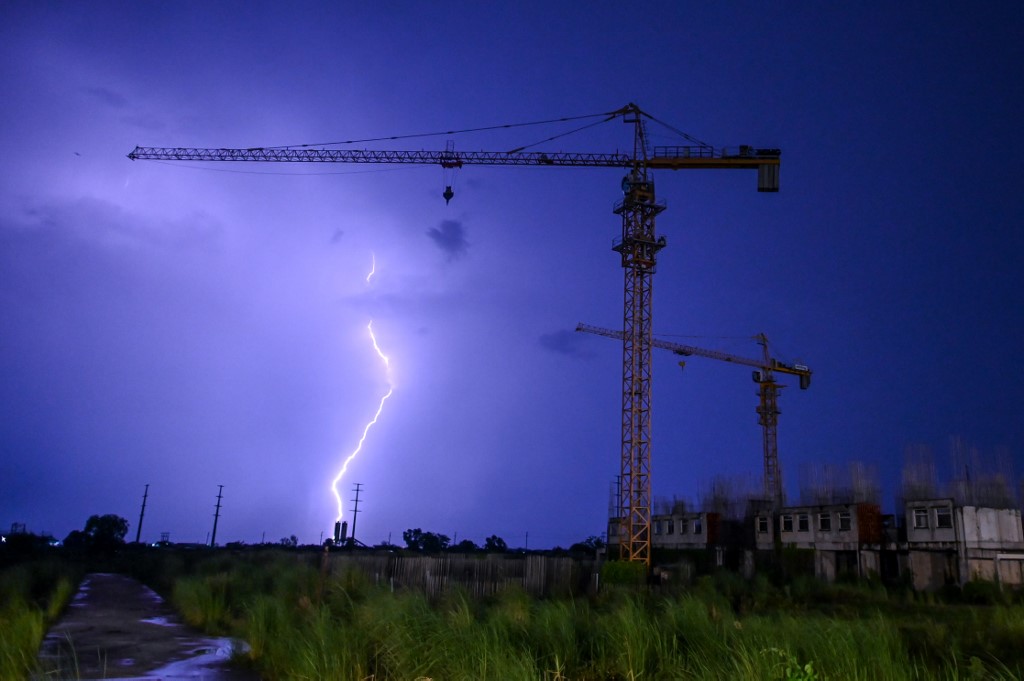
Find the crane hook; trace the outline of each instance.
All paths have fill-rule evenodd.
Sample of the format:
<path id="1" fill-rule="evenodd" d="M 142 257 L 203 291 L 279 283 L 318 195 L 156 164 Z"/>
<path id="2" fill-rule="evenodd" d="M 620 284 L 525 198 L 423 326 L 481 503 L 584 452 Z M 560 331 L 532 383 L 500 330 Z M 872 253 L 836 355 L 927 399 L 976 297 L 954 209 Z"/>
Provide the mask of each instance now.
<path id="1" fill-rule="evenodd" d="M 454 193 L 451 185 L 447 185 L 442 195 L 445 200 L 447 205 L 453 197 Z"/>

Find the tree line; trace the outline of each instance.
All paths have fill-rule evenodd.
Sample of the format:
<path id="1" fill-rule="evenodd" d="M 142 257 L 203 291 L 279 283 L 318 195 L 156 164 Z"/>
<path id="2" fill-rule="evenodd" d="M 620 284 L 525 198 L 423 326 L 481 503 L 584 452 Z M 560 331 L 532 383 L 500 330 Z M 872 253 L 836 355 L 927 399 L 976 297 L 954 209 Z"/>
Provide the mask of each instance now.
<path id="1" fill-rule="evenodd" d="M 503 553 L 509 550 L 507 542 L 496 534 L 485 538 L 483 546 L 479 546 L 471 540 L 465 539 L 455 544 L 451 544 L 451 539 L 446 535 L 439 533 L 424 531 L 419 528 L 411 528 L 403 532 L 403 539 L 407 549 L 424 553 L 438 553 L 446 551 L 462 553 L 470 553 L 480 551 L 491 553 Z M 604 543 L 598 536 L 590 536 L 586 540 L 572 544 L 568 550 L 572 552 L 593 553 L 604 547 Z M 554 549 L 561 550 L 561 546 Z"/>
<path id="2" fill-rule="evenodd" d="M 110 551 L 124 545 L 130 522 L 116 514 L 91 515 L 85 523 L 84 529 L 71 531 L 62 543 L 65 547 L 78 550 Z M 454 544 L 447 535 L 415 528 L 404 530 L 402 537 L 407 550 L 430 554 L 445 552 L 462 553 L 484 552 L 489 553 L 504 553 L 510 551 L 507 542 L 496 534 L 486 537 L 482 546 L 469 539 L 464 539 Z M 593 553 L 604 547 L 604 543 L 598 536 L 592 536 L 571 545 L 568 550 L 574 553 Z M 286 547 L 298 547 L 298 538 L 294 535 L 281 539 L 280 544 Z M 41 539 L 27 534 L 19 537 L 8 535 L 7 540 Z M 383 544 L 375 548 L 395 549 L 399 547 L 388 544 Z M 233 542 L 227 546 L 241 545 L 241 542 Z M 556 551 L 564 550 L 560 547 L 554 547 Z"/>

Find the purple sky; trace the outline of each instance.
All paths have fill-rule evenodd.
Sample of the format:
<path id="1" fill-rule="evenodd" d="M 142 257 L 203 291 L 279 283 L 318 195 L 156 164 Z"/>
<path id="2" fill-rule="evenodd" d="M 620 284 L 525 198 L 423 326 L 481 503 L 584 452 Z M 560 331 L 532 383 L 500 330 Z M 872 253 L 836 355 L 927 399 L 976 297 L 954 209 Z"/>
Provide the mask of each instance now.
<path id="1" fill-rule="evenodd" d="M 281 3 L 44 3 L 15 1 L 0 7 L 0 529 L 16 522 L 62 537 L 95 513 L 118 513 L 136 525 L 144 484 L 151 484 L 142 538 L 205 541 L 219 483 L 225 486 L 218 541 L 317 540 L 335 520 L 330 482 L 389 386 L 365 329 L 369 319 L 391 364 L 394 393 L 342 483 L 347 510 L 356 481 L 364 486 L 357 535 L 374 544 L 413 526 L 479 542 L 496 533 L 514 546 L 562 546 L 602 532 L 619 456 L 621 349 L 611 340 L 571 333 L 578 321 L 621 328 L 623 274 L 611 243 L 622 227 L 611 207 L 620 199 L 620 170 L 467 167 L 457 173 L 451 205 L 440 197 L 446 180 L 438 167 L 130 162 L 134 145 L 242 147 L 313 143 L 479 127 L 602 112 L 633 102 L 663 121 L 713 144 L 781 147 L 781 193 L 757 194 L 754 172 L 657 173 L 657 194 L 668 206 L 657 227 L 668 239 L 655 280 L 655 332 L 684 342 L 757 357 L 751 335 L 765 331 L 780 359 L 805 361 L 816 372 L 810 391 L 783 390 L 778 446 L 788 493 L 795 498 L 801 469 L 858 459 L 879 469 L 890 509 L 907 445 L 926 444 L 944 467 L 951 434 L 964 437 L 990 465 L 1005 458 L 1023 475 L 1024 185 L 1020 169 L 1024 12 L 1019 2 L 936 3 L 774 3 L 466 2 Z M 761 443 L 749 370 L 693 358 L 681 374 L 672 355 L 655 354 L 653 481 L 655 496 L 697 499 L 716 475 L 760 479 Z M 606 152 L 630 147 L 630 129 L 618 122 L 539 146 L 537 150 Z M 460 150 L 504 150 L 543 140 L 566 126 L 456 136 Z M 444 149 L 442 136 L 391 143 L 389 148 Z"/>

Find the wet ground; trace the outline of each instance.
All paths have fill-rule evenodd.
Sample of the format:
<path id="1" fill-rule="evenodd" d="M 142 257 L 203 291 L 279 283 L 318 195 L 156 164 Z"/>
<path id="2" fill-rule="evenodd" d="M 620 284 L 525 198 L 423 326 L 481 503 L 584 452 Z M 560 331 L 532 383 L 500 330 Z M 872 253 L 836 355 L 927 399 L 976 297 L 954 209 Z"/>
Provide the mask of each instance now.
<path id="1" fill-rule="evenodd" d="M 48 633 L 39 655 L 42 672 L 36 679 L 126 679 L 171 681 L 181 679 L 209 681 L 258 681 L 258 677 L 249 672 L 232 667 L 229 662 L 233 649 L 245 644 L 230 639 L 209 637 L 184 625 L 160 596 L 140 583 L 122 575 L 92 573 L 85 578 L 62 619 Z"/>

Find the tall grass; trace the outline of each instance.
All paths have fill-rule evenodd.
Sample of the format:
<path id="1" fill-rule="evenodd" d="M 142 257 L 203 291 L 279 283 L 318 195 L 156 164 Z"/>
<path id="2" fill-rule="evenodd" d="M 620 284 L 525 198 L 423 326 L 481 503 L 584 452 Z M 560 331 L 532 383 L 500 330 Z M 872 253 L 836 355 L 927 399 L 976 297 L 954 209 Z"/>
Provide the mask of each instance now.
<path id="1" fill-rule="evenodd" d="M 780 588 L 761 577 L 749 581 L 727 572 L 699 579 L 692 587 L 653 591 L 625 579 L 590 598 L 536 599 L 513 587 L 484 600 L 455 589 L 434 600 L 417 593 L 375 586 L 361 571 L 332 566 L 315 555 L 267 551 L 233 555 L 224 553 L 167 554 L 149 553 L 131 557 L 148 582 L 167 596 L 188 622 L 212 633 L 240 636 L 251 646 L 243 661 L 268 681 L 330 678 L 339 680 L 444 679 L 548 680 L 777 679 L 812 681 L 823 679 L 1024 679 L 1024 600 L 1000 595 L 979 603 L 978 589 L 954 604 L 872 584 L 827 586 L 812 580 L 795 580 Z M 28 678 L 35 668 L 37 650 L 47 627 L 64 609 L 79 576 L 56 562 L 38 562 L 0 571 L 0 679 Z"/>
<path id="2" fill-rule="evenodd" d="M 1020 605 L 984 607 L 908 603 L 877 585 L 827 587 L 812 582 L 792 584 L 788 592 L 761 580 L 749 582 L 725 574 L 700 580 L 693 588 L 668 594 L 630 587 L 606 589 L 595 598 L 538 600 L 512 588 L 484 601 L 454 590 L 435 602 L 415 592 L 393 592 L 371 585 L 361 573 L 349 569 L 332 574 L 311 559 L 269 555 L 202 566 L 175 588 L 175 601 L 191 622 L 245 638 L 251 647 L 247 660 L 267 681 L 321 678 L 383 681 L 390 679 L 629 680 L 652 679 L 916 679 L 1021 678 L 1024 674 L 1024 609 Z"/>
<path id="3" fill-rule="evenodd" d="M 37 560 L 0 570 L 0 679 L 25 679 L 37 668 L 37 655 L 48 626 L 61 614 L 69 601 L 78 578 L 76 570 L 52 560 Z"/>
<path id="4" fill-rule="evenodd" d="M 45 621 L 42 612 L 38 609 L 26 607 L 23 603 L 6 605 L 0 613 L 0 679 L 13 679 L 26 678 L 36 666 L 36 655 L 45 633 Z"/>

